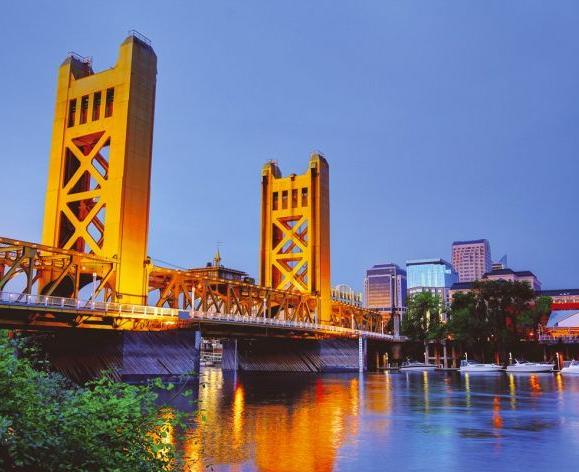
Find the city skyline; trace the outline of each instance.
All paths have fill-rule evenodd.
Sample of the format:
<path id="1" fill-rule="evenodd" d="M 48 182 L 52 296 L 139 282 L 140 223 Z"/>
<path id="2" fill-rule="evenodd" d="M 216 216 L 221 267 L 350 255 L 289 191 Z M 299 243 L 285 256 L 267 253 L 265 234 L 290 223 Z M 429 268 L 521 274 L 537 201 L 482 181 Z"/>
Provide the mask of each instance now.
<path id="1" fill-rule="evenodd" d="M 577 254 L 565 250 L 572 245 L 573 228 L 556 229 L 552 224 L 540 225 L 543 220 L 557 220 L 576 211 L 571 179 L 578 167 L 572 157 L 572 111 L 577 101 L 572 88 L 578 69 L 567 59 L 576 33 L 562 20 L 564 14 L 533 3 L 526 11 L 502 5 L 501 15 L 521 14 L 520 38 L 504 34 L 499 38 L 508 46 L 502 57 L 489 57 L 504 43 L 483 34 L 494 30 L 484 18 L 475 24 L 478 36 L 468 35 L 465 42 L 480 62 L 467 61 L 460 49 L 451 49 L 465 65 L 481 72 L 516 61 L 512 70 L 550 64 L 557 69 L 558 87 L 544 85 L 549 76 L 540 68 L 533 77 L 487 73 L 457 91 L 448 90 L 454 74 L 464 77 L 449 58 L 430 48 L 438 71 L 424 80 L 408 81 L 408 72 L 429 72 L 423 60 L 424 41 L 434 34 L 446 43 L 455 44 L 456 35 L 442 30 L 465 21 L 472 26 L 476 12 L 458 10 L 444 18 L 434 16 L 431 23 L 417 23 L 415 44 L 395 20 L 419 16 L 417 9 L 373 6 L 374 10 L 355 12 L 359 25 L 373 27 L 368 51 L 352 58 L 352 72 L 342 70 L 339 54 L 326 52 L 327 44 L 315 43 L 312 52 L 300 37 L 328 13 L 322 6 L 284 10 L 266 10 L 254 18 L 231 5 L 198 11 L 199 21 L 185 7 L 158 14 L 176 24 L 171 30 L 145 18 L 146 14 L 124 5 L 110 22 L 99 21 L 100 29 L 84 31 L 86 24 L 75 24 L 79 12 L 58 18 L 40 6 L 35 12 L 10 4 L 1 24 L 11 48 L 3 50 L 2 59 L 12 73 L 2 78 L 3 106 L 8 111 L 1 121 L 8 156 L 15 165 L 5 189 L 12 199 L 0 224 L 1 233 L 32 241 L 39 240 L 57 68 L 70 48 L 93 57 L 98 70 L 113 66 L 117 44 L 132 26 L 151 37 L 160 58 L 153 160 L 149 254 L 154 258 L 192 267 L 201 266 L 214 252 L 216 241 L 224 241 L 222 251 L 226 265 L 257 275 L 259 208 L 259 172 L 266 159 L 276 158 L 287 174 L 304 172 L 310 152 L 319 147 L 329 160 L 331 193 L 332 281 L 360 289 L 364 271 L 374 264 L 427 257 L 449 258 L 450 243 L 456 239 L 489 238 L 495 254 L 509 253 L 512 268 L 529 268 L 539 276 L 545 289 L 578 287 Z M 357 51 L 363 39 L 343 40 L 349 8 L 336 7 L 326 34 L 339 47 Z M 514 58 L 521 41 L 544 40 L 533 58 Z M 458 135 L 477 144 L 452 148 L 461 117 L 475 120 Z M 523 154 L 526 160 L 524 184 L 503 172 L 504 165 L 513 173 Z M 534 29 L 549 23 L 557 15 L 558 37 L 550 38 Z M 413 212 L 413 205 L 427 197 L 441 212 Z M 210 194 L 221 215 L 213 220 L 202 202 Z M 392 45 L 387 44 L 384 25 L 371 19 L 373 11 L 394 33 Z M 429 86 L 442 90 L 443 99 L 426 98 L 423 89 Z M 448 113 L 443 126 L 431 123 L 438 108 Z M 268 46 L 261 40 L 278 26 L 282 33 Z M 561 117 L 556 130 L 551 120 L 536 122 L 541 114 Z M 317 65 L 329 72 L 323 81 L 310 71 Z M 536 107 L 529 118 L 520 103 L 529 101 Z M 43 30 L 33 26 L 46 16 L 52 19 Z M 541 140 L 532 136 L 538 124 L 544 125 Z M 512 111 L 506 123 L 498 118 L 504 108 Z M 510 136 L 502 134 L 503 125 L 513 126 Z M 285 46 L 285 54 L 275 56 L 275 48 Z M 251 37 L 252 24 L 263 29 Z M 411 100 L 418 93 L 425 106 Z M 210 34 L 211 18 L 218 33 Z M 220 172 L 224 164 L 233 177 Z M 216 20 L 222 12 L 229 22 Z M 543 183 L 545 192 L 532 191 Z M 42 43 L 44 54 L 34 54 Z M 418 146 L 416 135 L 427 142 Z M 542 101 L 531 98 L 543 92 Z M 234 31 L 224 31 L 226 22 Z M 286 12 L 293 21 L 282 19 Z"/>

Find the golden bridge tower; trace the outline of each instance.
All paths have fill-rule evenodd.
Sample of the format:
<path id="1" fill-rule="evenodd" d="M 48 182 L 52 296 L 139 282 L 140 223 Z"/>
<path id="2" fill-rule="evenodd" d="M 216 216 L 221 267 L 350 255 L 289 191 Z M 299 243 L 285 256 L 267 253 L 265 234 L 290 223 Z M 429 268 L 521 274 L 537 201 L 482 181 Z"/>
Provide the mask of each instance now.
<path id="1" fill-rule="evenodd" d="M 156 80 L 156 56 L 148 39 L 133 31 L 121 45 L 116 66 L 94 74 L 90 60 L 71 54 L 59 69 L 44 218 L 42 244 L 117 259 L 117 269 L 109 284 L 118 299 L 128 303 L 145 303 L 148 288 L 146 270 L 152 143 Z M 44 285 L 51 279 L 45 276 Z M 85 282 L 90 274 L 83 274 Z"/>
<path id="2" fill-rule="evenodd" d="M 308 171 L 300 175 L 293 174 L 282 178 L 280 169 L 275 162 L 266 163 L 262 171 L 260 270 L 260 283 L 265 286 L 285 290 L 294 290 L 317 294 L 321 298 L 317 317 L 321 321 L 329 321 L 331 316 L 330 245 L 329 204 L 329 167 L 325 158 L 319 154 L 313 153 L 310 159 Z"/>

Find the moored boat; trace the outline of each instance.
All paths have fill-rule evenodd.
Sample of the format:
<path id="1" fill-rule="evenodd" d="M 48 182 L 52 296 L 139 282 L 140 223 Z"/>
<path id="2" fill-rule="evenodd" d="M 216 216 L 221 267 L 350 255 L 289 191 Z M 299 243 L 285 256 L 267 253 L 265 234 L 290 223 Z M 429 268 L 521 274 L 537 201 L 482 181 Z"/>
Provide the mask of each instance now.
<path id="1" fill-rule="evenodd" d="M 499 372 L 503 370 L 502 366 L 497 364 L 489 363 L 482 363 L 470 360 L 462 360 L 460 366 L 459 371 L 462 372 L 474 373 L 481 372 Z"/>
<path id="2" fill-rule="evenodd" d="M 434 371 L 437 367 L 437 365 L 424 363 L 420 362 L 408 361 L 403 363 L 400 367 L 400 371 Z"/>
<path id="3" fill-rule="evenodd" d="M 579 375 L 579 361 L 573 360 L 569 363 L 569 364 L 561 369 L 561 374 L 570 375 Z"/>
<path id="4" fill-rule="evenodd" d="M 554 365 L 551 363 L 529 362 L 516 360 L 514 364 L 507 366 L 506 371 L 510 373 L 533 373 L 550 372 L 554 370 Z"/>

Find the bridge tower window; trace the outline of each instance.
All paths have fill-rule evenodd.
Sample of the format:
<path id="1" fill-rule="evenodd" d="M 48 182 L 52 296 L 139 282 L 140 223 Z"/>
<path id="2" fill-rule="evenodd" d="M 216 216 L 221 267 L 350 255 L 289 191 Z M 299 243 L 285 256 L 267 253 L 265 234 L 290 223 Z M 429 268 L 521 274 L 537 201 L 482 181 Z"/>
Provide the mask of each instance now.
<path id="1" fill-rule="evenodd" d="M 114 88 L 108 88 L 106 92 L 105 113 L 105 117 L 111 117 L 113 113 L 114 95 Z"/>
<path id="2" fill-rule="evenodd" d="M 92 121 L 97 121 L 100 117 L 101 95 L 102 95 L 100 91 L 95 93 L 94 92 L 93 100 L 92 117 Z"/>
<path id="3" fill-rule="evenodd" d="M 76 105 L 77 101 L 76 99 L 72 99 L 69 103 L 69 107 L 68 120 L 67 127 L 73 127 L 75 123 Z"/>
<path id="4" fill-rule="evenodd" d="M 89 99 L 88 95 L 86 95 L 81 98 L 81 102 L 80 117 L 79 124 L 85 124 L 87 120 L 88 109 L 88 105 Z"/>

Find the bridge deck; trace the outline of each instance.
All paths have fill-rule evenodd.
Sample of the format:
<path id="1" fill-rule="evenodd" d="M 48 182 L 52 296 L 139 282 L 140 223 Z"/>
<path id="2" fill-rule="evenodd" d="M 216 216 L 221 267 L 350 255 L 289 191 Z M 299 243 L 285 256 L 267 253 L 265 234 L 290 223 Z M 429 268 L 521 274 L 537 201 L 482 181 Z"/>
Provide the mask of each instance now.
<path id="1" fill-rule="evenodd" d="M 95 301 L 83 301 L 69 298 L 17 293 L 0 292 L 0 327 L 36 330 L 68 328 L 146 331 L 155 331 L 179 329 L 199 329 L 206 334 L 228 337 L 254 335 L 262 336 L 305 337 L 357 337 L 361 336 L 387 342 L 400 341 L 405 339 L 387 334 L 359 330 L 325 324 L 269 318 L 261 316 L 245 316 L 237 314 L 230 314 L 182 310 L 169 308 Z"/>

